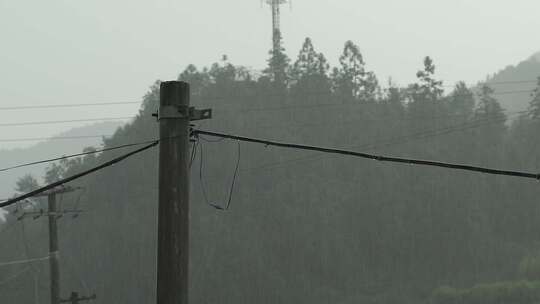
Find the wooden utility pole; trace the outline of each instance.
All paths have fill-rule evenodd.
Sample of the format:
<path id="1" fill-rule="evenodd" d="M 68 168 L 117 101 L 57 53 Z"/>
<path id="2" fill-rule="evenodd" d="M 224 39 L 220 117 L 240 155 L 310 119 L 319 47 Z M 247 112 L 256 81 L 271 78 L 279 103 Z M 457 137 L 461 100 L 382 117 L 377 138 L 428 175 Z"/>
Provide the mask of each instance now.
<path id="1" fill-rule="evenodd" d="M 36 197 L 47 197 L 48 201 L 48 209 L 46 213 L 42 210 L 35 212 L 24 212 L 17 220 L 22 220 L 27 216 L 32 216 L 36 219 L 42 216 L 48 216 L 49 248 L 50 281 L 50 304 L 58 304 L 66 302 L 60 298 L 60 281 L 59 258 L 58 233 L 57 226 L 57 219 L 66 214 L 70 213 L 79 214 L 82 210 L 63 210 L 59 211 L 57 208 L 56 198 L 57 194 L 68 193 L 76 190 L 76 188 L 70 187 L 59 187 L 44 192 L 35 196 Z M 83 300 L 88 300 L 95 299 L 95 294 L 93 297 L 79 298 Z"/>
<path id="2" fill-rule="evenodd" d="M 51 304 L 60 304 L 60 283 L 59 260 L 58 244 L 57 221 L 56 191 L 50 191 L 48 194 L 48 210 L 49 214 L 48 218 L 49 230 L 49 247 L 50 279 L 50 288 Z"/>
<path id="3" fill-rule="evenodd" d="M 189 168 L 190 155 L 189 151 L 190 135 L 190 120 L 195 120 L 211 118 L 211 110 L 196 110 L 190 106 L 190 97 L 189 84 L 178 81 L 161 82 L 160 89 L 160 105 L 157 115 L 160 127 L 159 160 L 159 195 L 158 218 L 157 287 L 157 304 L 188 304 L 188 298 L 189 233 Z"/>
<path id="4" fill-rule="evenodd" d="M 171 81 L 161 83 L 160 92 L 160 105 L 158 116 L 160 127 L 159 166 L 159 196 L 158 219 L 157 304 L 188 304 L 188 273 L 189 251 L 189 178 L 188 174 L 189 158 L 189 86 L 186 82 Z"/>

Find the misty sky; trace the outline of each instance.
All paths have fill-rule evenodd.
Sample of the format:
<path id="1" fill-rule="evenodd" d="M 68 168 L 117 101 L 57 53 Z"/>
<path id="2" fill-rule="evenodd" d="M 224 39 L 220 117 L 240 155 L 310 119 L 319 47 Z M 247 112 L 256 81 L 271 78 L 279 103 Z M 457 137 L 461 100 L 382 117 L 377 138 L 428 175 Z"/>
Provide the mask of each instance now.
<path id="1" fill-rule="evenodd" d="M 0 106 L 63 103 L 80 103 L 138 101 L 155 79 L 171 80 L 190 62 L 200 66 L 219 60 L 222 54 L 227 54 L 232 63 L 259 69 L 264 68 L 270 46 L 270 10 L 258 0 L 213 1 L 209 0 L 184 1 L 94 0 L 88 1 L 66 0 L 0 0 L 0 84 Z M 411 82 L 425 55 L 432 55 L 438 68 L 438 75 L 450 84 L 458 80 L 474 82 L 510 64 L 515 64 L 540 50 L 538 39 L 540 1 L 536 0 L 322 0 L 316 1 L 294 0 L 291 10 L 287 5 L 282 8 L 282 29 L 287 53 L 294 58 L 306 35 L 313 39 L 316 48 L 326 54 L 331 63 L 336 63 L 344 41 L 351 39 L 359 45 L 369 68 L 375 71 L 383 84 L 390 75 L 401 86 Z M 130 116 L 137 112 L 137 105 L 92 108 L 14 111 L 0 111 L 0 123 Z M 56 125 L 0 128 L 0 139 L 23 137 L 46 137 L 82 123 Z M 21 146 L 29 143 L 0 144 L 0 148 Z"/>

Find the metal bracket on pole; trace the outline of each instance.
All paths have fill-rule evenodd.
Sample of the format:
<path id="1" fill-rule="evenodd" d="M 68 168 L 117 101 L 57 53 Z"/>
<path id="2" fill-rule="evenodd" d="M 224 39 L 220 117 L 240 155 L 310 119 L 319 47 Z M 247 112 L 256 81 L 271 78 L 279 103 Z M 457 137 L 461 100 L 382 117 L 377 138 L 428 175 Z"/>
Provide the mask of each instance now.
<path id="1" fill-rule="evenodd" d="M 195 109 L 194 107 L 190 107 L 190 120 L 193 121 L 200 120 L 211 119 L 212 117 L 212 110 L 210 109 Z"/>
<path id="2" fill-rule="evenodd" d="M 190 121 L 209 119 L 212 117 L 212 109 L 204 109 L 200 110 L 193 107 L 179 106 L 174 106 L 171 105 L 167 106 L 161 106 L 156 114 L 152 115 L 156 117 L 158 121 L 162 119 L 184 119 L 189 118 Z"/>

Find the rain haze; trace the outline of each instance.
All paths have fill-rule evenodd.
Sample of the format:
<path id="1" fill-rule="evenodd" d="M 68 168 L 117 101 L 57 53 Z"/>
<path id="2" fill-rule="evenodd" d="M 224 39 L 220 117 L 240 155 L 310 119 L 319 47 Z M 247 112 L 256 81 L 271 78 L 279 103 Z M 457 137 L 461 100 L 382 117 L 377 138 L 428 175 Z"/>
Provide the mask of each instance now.
<path id="1" fill-rule="evenodd" d="M 2 0 L 0 4 L 0 22 L 3 44 L 0 58 L 1 106 L 34 104 L 138 101 L 154 80 L 175 78 L 180 70 L 191 63 L 203 67 L 220 60 L 223 54 L 228 55 L 232 63 L 262 70 L 265 66 L 271 44 L 270 9 L 256 0 L 218 1 L 203 0 L 193 1 L 24 1 Z M 506 1 L 474 0 L 356 1 L 352 0 L 318 1 L 294 0 L 291 5 L 282 6 L 281 22 L 285 49 L 290 58 L 294 58 L 305 37 L 310 37 L 318 51 L 323 52 L 331 63 L 336 64 L 345 41 L 351 40 L 359 45 L 368 68 L 376 73 L 383 85 L 389 77 L 401 86 L 412 82 L 424 56 L 432 56 L 437 64 L 439 77 L 449 84 L 462 80 L 474 83 L 503 68 L 526 59 L 540 49 L 535 38 L 540 24 L 537 14 L 540 3 L 534 0 Z M 42 111 L 2 112 L 0 118 L 3 122 L 65 119 L 67 115 L 90 119 L 104 117 L 100 109 L 86 108 Z M 43 126 L 38 134 L 30 127 L 11 128 L 5 137 L 38 137 L 51 136 L 65 129 L 66 124 Z M 109 107 L 106 117 L 126 117 L 136 114 L 137 105 Z M 29 142 L 1 143 L 9 148 L 25 145 Z"/>
<path id="2" fill-rule="evenodd" d="M 0 0 L 0 283 L 0 303 L 235 304 L 239 303 L 534 304 L 540 303 L 540 85 L 539 0 L 455 0 L 350 0 L 122 1 Z"/>

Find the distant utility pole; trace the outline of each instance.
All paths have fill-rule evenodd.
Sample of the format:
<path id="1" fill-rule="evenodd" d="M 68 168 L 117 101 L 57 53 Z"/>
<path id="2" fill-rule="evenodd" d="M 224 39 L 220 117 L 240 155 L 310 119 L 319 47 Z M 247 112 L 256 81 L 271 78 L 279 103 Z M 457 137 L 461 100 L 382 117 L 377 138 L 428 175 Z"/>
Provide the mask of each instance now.
<path id="1" fill-rule="evenodd" d="M 50 288 L 51 304 L 56 304 L 60 303 L 60 283 L 59 260 L 58 242 L 57 221 L 57 214 L 56 194 L 61 193 L 65 193 L 69 191 L 65 189 L 54 189 L 47 192 L 48 202 L 48 210 L 49 214 L 48 218 L 49 230 L 49 250 L 50 258 L 49 256 L 50 270 Z"/>
<path id="2" fill-rule="evenodd" d="M 160 127 L 159 160 L 159 195 L 158 218 L 157 287 L 157 304 L 188 304 L 189 227 L 189 169 L 190 155 L 189 151 L 190 135 L 190 120 L 211 119 L 211 110 L 196 110 L 190 106 L 190 95 L 189 84 L 178 81 L 161 82 L 160 91 L 160 105 L 157 115 Z"/>
<path id="3" fill-rule="evenodd" d="M 66 213 L 73 213 L 77 214 L 82 212 L 78 210 L 58 211 L 56 198 L 57 194 L 61 194 L 75 191 L 77 188 L 69 187 L 59 187 L 44 192 L 37 195 L 34 197 L 47 197 L 48 201 L 48 209 L 45 213 L 42 209 L 38 212 L 25 212 L 17 219 L 20 220 L 31 214 L 35 220 L 36 219 L 42 216 L 48 216 L 49 248 L 50 280 L 50 304 L 58 304 L 63 303 L 60 297 L 60 282 L 59 259 L 58 234 L 57 225 L 57 219 L 64 215 Z"/>
<path id="4" fill-rule="evenodd" d="M 272 32 L 273 52 L 275 53 L 279 51 L 280 43 L 280 36 L 281 32 L 280 27 L 280 6 L 288 1 L 289 0 L 266 0 L 267 4 L 271 5 L 272 15 Z"/>

